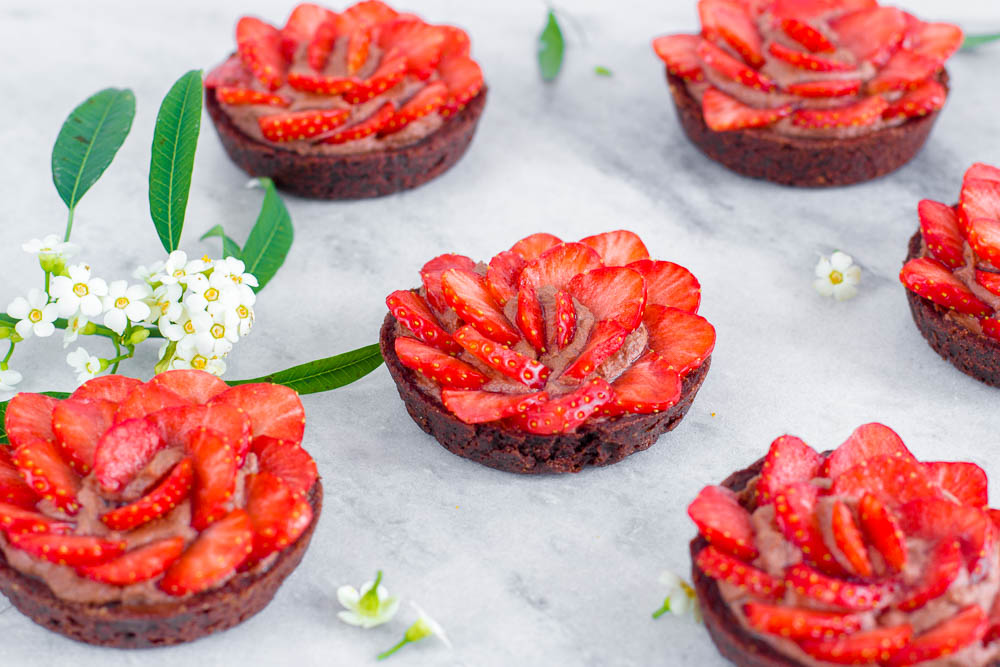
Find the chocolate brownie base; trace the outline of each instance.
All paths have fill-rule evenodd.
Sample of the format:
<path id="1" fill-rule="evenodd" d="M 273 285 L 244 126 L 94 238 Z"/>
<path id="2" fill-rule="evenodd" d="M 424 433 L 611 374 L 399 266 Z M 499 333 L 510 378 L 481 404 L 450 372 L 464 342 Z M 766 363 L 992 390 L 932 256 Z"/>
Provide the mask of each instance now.
<path id="1" fill-rule="evenodd" d="M 648 448 L 664 433 L 676 427 L 689 409 L 708 372 L 710 357 L 684 379 L 681 400 L 667 411 L 646 415 L 627 415 L 611 420 L 585 423 L 572 433 L 556 435 L 538 435 L 502 426 L 496 422 L 470 425 L 463 422 L 449 412 L 439 400 L 423 392 L 418 386 L 415 372 L 403 365 L 394 351 L 396 319 L 388 313 L 381 330 L 380 343 L 383 357 L 409 414 L 418 425 L 452 453 L 501 471 L 528 474 L 578 472 L 588 466 L 604 466 L 618 462 L 631 454 Z"/>
<path id="2" fill-rule="evenodd" d="M 458 161 L 466 151 L 472 139 L 485 104 L 487 93 L 486 87 L 460 111 L 446 120 L 438 130 L 419 141 L 408 146 L 352 155 L 303 155 L 263 143 L 243 133 L 224 112 L 211 89 L 205 91 L 206 107 L 227 153 L 238 166 L 252 176 L 271 178 L 278 188 L 303 197 L 322 199 L 359 199 L 376 197 L 419 186 L 442 174 Z"/>
<path id="3" fill-rule="evenodd" d="M 680 122 L 689 139 L 711 158 L 732 170 L 749 177 L 771 181 L 779 184 L 804 187 L 844 186 L 871 180 L 896 170 L 911 160 L 923 146 L 937 118 L 939 110 L 920 118 L 911 119 L 899 126 L 888 128 L 858 137 L 842 139 L 816 139 L 784 136 L 766 128 L 748 129 L 720 132 L 711 130 L 705 123 L 701 106 L 688 90 L 683 80 L 667 71 L 667 78 Z M 941 80 L 947 87 L 947 73 L 942 73 Z"/>
<path id="4" fill-rule="evenodd" d="M 307 549 L 321 512 L 323 495 L 322 483 L 318 479 L 307 496 L 313 511 L 313 521 L 293 545 L 283 550 L 266 572 L 238 574 L 221 587 L 170 603 L 162 603 L 141 607 L 112 604 L 97 605 L 63 600 L 56 597 L 45 583 L 40 580 L 23 574 L 9 566 L 0 552 L 0 589 L 15 607 L 38 624 L 72 639 L 87 643 L 116 648 L 147 648 L 185 643 L 241 623 L 262 610 L 271 600 L 283 581 L 298 565 Z"/>
<path id="5" fill-rule="evenodd" d="M 971 331 L 948 316 L 949 311 L 907 289 L 906 293 L 913 319 L 925 339 L 938 354 L 964 373 L 991 386 L 1000 387 L 1000 343 L 986 336 Z M 910 240 L 906 261 L 919 257 L 922 249 L 922 238 L 919 230 Z"/>

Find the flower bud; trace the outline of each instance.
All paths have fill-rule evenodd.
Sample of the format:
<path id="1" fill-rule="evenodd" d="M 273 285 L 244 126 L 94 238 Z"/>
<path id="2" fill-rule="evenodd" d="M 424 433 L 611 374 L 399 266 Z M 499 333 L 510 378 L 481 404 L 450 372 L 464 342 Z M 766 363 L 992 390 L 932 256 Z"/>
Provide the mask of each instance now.
<path id="1" fill-rule="evenodd" d="M 138 328 L 133 331 L 129 337 L 128 342 L 129 345 L 137 345 L 141 343 L 146 340 L 149 336 L 149 331 L 144 328 Z"/>
<path id="2" fill-rule="evenodd" d="M 14 331 L 11 327 L 0 326 L 0 339 L 5 339 L 9 338 Z"/>
<path id="3" fill-rule="evenodd" d="M 88 322 L 80 331 L 80 334 L 85 335 L 94 335 L 97 331 L 97 325 L 92 322 Z"/>

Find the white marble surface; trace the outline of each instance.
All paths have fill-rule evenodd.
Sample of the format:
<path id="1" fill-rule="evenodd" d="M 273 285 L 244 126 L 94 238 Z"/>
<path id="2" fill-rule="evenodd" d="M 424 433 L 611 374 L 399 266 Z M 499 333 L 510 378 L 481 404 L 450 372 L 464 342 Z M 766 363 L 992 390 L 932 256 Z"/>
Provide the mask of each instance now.
<path id="1" fill-rule="evenodd" d="M 337 585 L 362 582 L 381 566 L 390 591 L 418 601 L 447 628 L 456 648 L 450 651 L 430 640 L 406 649 L 391 660 L 397 665 L 723 665 L 705 631 L 685 620 L 649 618 L 662 599 L 659 571 L 689 569 L 687 542 L 694 531 L 683 509 L 697 491 L 761 456 L 775 435 L 794 432 L 821 449 L 834 446 L 860 423 L 878 419 L 896 428 L 919 457 L 972 459 L 1000 480 L 996 458 L 999 393 L 959 373 L 932 353 L 913 325 L 897 275 L 921 197 L 954 200 L 964 170 L 972 161 L 1000 162 L 996 116 L 1000 46 L 957 56 L 950 65 L 954 93 L 927 147 L 912 164 L 886 179 L 849 189 L 800 191 L 742 179 L 705 159 L 681 135 L 650 40 L 654 35 L 695 29 L 694 2 L 565 2 L 574 20 L 564 71 L 555 86 L 539 82 L 533 55 L 544 3 L 429 0 L 404 4 L 433 20 L 467 27 L 492 90 L 471 151 L 449 174 L 418 190 L 374 201 L 329 204 L 287 197 L 297 236 L 286 267 L 261 295 L 256 332 L 232 356 L 231 378 L 253 376 L 376 341 L 387 292 L 415 284 L 423 261 L 446 250 L 485 259 L 529 233 L 546 230 L 569 239 L 623 226 L 641 234 L 654 256 L 685 264 L 702 280 L 704 313 L 718 328 L 718 343 L 709 377 L 685 421 L 651 449 L 615 466 L 568 477 L 523 478 L 482 468 L 448 453 L 411 423 L 384 368 L 343 391 L 304 397 L 309 419 L 305 444 L 319 462 L 328 498 L 311 550 L 266 610 L 236 629 L 178 648 L 132 653 L 88 647 L 46 632 L 0 600 L 0 665 L 363 665 L 396 641 L 413 617 L 407 607 L 390 626 L 362 633 L 335 620 Z M 282 21 L 293 3 L 255 0 L 145 2 L 4 0 L 0 5 L 0 152 L 0 242 L 5 301 L 37 284 L 37 266 L 17 249 L 23 239 L 62 229 L 65 214 L 49 176 L 50 145 L 72 106 L 105 85 L 132 86 L 139 101 L 133 132 L 117 160 L 79 207 L 74 237 L 100 274 L 117 278 L 162 252 L 148 218 L 146 184 L 152 128 L 160 98 L 184 70 L 211 66 L 232 49 L 232 26 L 242 12 Z M 217 222 L 242 241 L 255 217 L 261 194 L 243 189 L 246 177 L 228 161 L 206 117 L 182 246 L 196 253 L 217 250 L 196 238 Z M 847 304 L 821 300 L 810 287 L 816 254 L 836 248 L 851 252 L 865 269 L 861 296 Z M 955 20 L 971 31 L 1000 30 L 996 0 L 910 1 L 921 16 Z M 55 338 L 29 346 L 14 360 L 30 391 L 69 387 L 68 368 L 42 360 L 62 354 Z M 151 355 L 123 369 L 134 374 L 148 373 Z M 593 75 L 595 64 L 614 70 L 612 79 Z"/>

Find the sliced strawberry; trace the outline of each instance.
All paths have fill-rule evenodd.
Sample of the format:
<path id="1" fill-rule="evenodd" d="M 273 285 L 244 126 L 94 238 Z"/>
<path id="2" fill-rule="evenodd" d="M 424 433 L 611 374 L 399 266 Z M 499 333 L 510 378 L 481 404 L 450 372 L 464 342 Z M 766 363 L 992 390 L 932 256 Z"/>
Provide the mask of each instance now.
<path id="1" fill-rule="evenodd" d="M 469 57 L 471 48 L 471 42 L 467 33 L 463 30 L 454 26 L 442 25 L 437 27 L 445 34 L 445 40 L 442 49 L 442 60 L 455 56 L 462 57 Z"/>
<path id="2" fill-rule="evenodd" d="M 883 113 L 883 118 L 887 120 L 920 117 L 940 109 L 944 106 L 947 98 L 947 90 L 937 81 L 929 79 L 908 92 L 891 104 Z"/>
<path id="3" fill-rule="evenodd" d="M 386 124 L 381 131 L 382 136 L 400 131 L 411 123 L 436 111 L 444 105 L 449 95 L 446 85 L 440 81 L 434 81 L 423 88 L 400 108 Z"/>
<path id="4" fill-rule="evenodd" d="M 354 75 L 363 67 L 367 60 L 370 52 L 371 38 L 371 31 L 365 28 L 360 28 L 350 32 L 348 37 L 347 56 L 346 62 L 348 75 Z"/>
<path id="5" fill-rule="evenodd" d="M 497 342 L 507 345 L 513 345 L 521 339 L 520 333 L 507 319 L 502 310 L 493 299 L 485 285 L 485 278 L 473 272 L 461 269 L 448 269 L 440 276 L 445 301 L 454 309 L 461 319 L 470 324 L 483 335 Z"/>
<path id="6" fill-rule="evenodd" d="M 861 615 L 817 611 L 809 609 L 774 605 L 757 602 L 749 602 L 743 605 L 743 611 L 749 625 L 758 631 L 784 638 L 799 640 L 804 639 L 831 639 L 847 634 L 855 633 L 861 629 Z"/>
<path id="7" fill-rule="evenodd" d="M 747 591 L 756 598 L 764 600 L 773 600 L 780 599 L 784 590 L 784 583 L 772 577 L 767 573 L 752 566 L 712 546 L 709 546 L 701 550 L 695 559 L 695 565 L 711 578 L 723 581 Z"/>
<path id="8" fill-rule="evenodd" d="M 267 435 L 296 444 L 301 442 L 305 426 L 305 412 L 300 398 L 297 392 L 289 387 L 268 383 L 252 383 L 231 387 L 211 400 L 212 404 L 222 403 L 243 411 L 250 419 L 252 437 Z"/>
<path id="9" fill-rule="evenodd" d="M 964 178 L 960 197 L 959 212 L 959 224 L 964 233 L 968 233 L 971 227 L 971 220 L 984 219 L 996 220 L 1000 219 L 1000 180 L 977 178 L 970 176 L 971 168 Z"/>
<path id="10" fill-rule="evenodd" d="M 646 302 L 646 290 L 644 277 L 635 270 L 622 266 L 606 266 L 588 270 L 572 278 L 568 285 L 567 291 L 593 314 L 597 320 L 612 320 L 618 322 L 627 333 L 635 329 L 642 320 Z"/>
<path id="11" fill-rule="evenodd" d="M 720 48 L 703 39 L 696 48 L 697 55 L 705 64 L 723 76 L 749 87 L 768 93 L 776 88 L 775 83 L 769 78 L 731 56 Z"/>
<path id="12" fill-rule="evenodd" d="M 78 399 L 101 399 L 119 403 L 123 401 L 133 389 L 142 384 L 139 380 L 119 375 L 106 375 L 93 378 L 85 382 L 72 393 L 71 398 Z"/>
<path id="13" fill-rule="evenodd" d="M 0 444 L 0 504 L 13 504 L 29 509 L 34 508 L 40 498 L 24 480 L 15 466 L 6 446 Z M 0 528 L 4 527 L 0 523 Z"/>
<path id="14" fill-rule="evenodd" d="M 306 55 L 309 66 L 316 72 L 322 72 L 325 68 L 336 43 L 340 24 L 339 17 L 333 16 L 319 23 L 308 42 Z M 290 72 L 289 77 L 290 84 L 292 76 Z"/>
<path id="15" fill-rule="evenodd" d="M 605 408 L 605 413 L 611 416 L 625 413 L 646 414 L 664 411 L 675 405 L 681 396 L 682 385 L 680 376 L 669 364 L 653 351 L 637 359 L 629 368 L 613 382 L 614 398 L 613 403 Z"/>
<path id="16" fill-rule="evenodd" d="M 659 355 L 682 376 L 701 365 L 714 349 L 716 335 L 714 327 L 703 317 L 675 308 L 654 305 L 646 306 L 643 322 L 647 329 L 650 348 Z"/>
<path id="17" fill-rule="evenodd" d="M 38 439 L 55 442 L 55 436 L 52 426 L 52 417 L 54 409 L 59 401 L 54 398 L 41 394 L 21 392 L 17 394 L 8 402 L 5 417 L 5 428 L 8 440 L 13 448 Z"/>
<path id="18" fill-rule="evenodd" d="M 950 268 L 959 268 L 965 264 L 964 253 L 964 240 L 958 225 L 958 217 L 954 208 L 935 201 L 925 199 L 920 202 L 918 208 L 922 236 L 927 247 L 934 256 Z"/>
<path id="19" fill-rule="evenodd" d="M 702 101 L 702 109 L 706 125 L 713 131 L 722 132 L 740 129 L 762 127 L 768 126 L 789 115 L 793 111 L 790 105 L 774 108 L 760 109 L 748 106 L 744 104 L 715 88 L 710 87 L 705 91 Z"/>
<path id="20" fill-rule="evenodd" d="M 907 535 L 933 540 L 958 538 L 962 543 L 965 554 L 971 561 L 977 561 L 984 556 L 984 550 L 989 544 L 993 531 L 990 517 L 986 512 L 974 507 L 959 505 L 941 498 L 925 497 L 909 501 L 900 508 L 900 523 Z"/>
<path id="21" fill-rule="evenodd" d="M 975 278 L 977 283 L 992 293 L 1000 296 L 1000 273 L 996 273 L 979 270 L 975 270 Z"/>
<path id="22" fill-rule="evenodd" d="M 965 173 L 963 177 L 963 183 L 972 180 L 980 180 L 991 181 L 1000 183 L 1000 168 L 980 163 L 974 163 Z"/>
<path id="23" fill-rule="evenodd" d="M 868 90 L 872 93 L 879 93 L 900 90 L 908 90 L 917 86 L 931 77 L 940 66 L 936 61 L 904 49 L 895 53 L 888 62 L 868 84 Z"/>
<path id="24" fill-rule="evenodd" d="M 790 484 L 806 482 L 818 476 L 821 464 L 823 459 L 816 451 L 796 436 L 783 435 L 773 441 L 764 462 L 756 488 L 758 506 L 773 502 L 775 495 Z"/>
<path id="25" fill-rule="evenodd" d="M 711 40 L 716 35 L 724 40 L 748 63 L 755 68 L 761 68 L 765 63 L 762 48 L 762 40 L 756 25 L 745 9 L 738 4 L 722 0 L 700 0 L 698 7 L 703 29 Z"/>
<path id="26" fill-rule="evenodd" d="M 180 396 L 194 403 L 206 403 L 217 395 L 228 389 L 228 385 L 218 377 L 207 372 L 199 370 L 188 369 L 186 370 L 171 370 L 160 373 L 151 379 L 148 384 L 168 389 Z"/>
<path id="27" fill-rule="evenodd" d="M 640 260 L 626 266 L 639 272 L 645 279 L 647 291 L 647 308 L 654 304 L 672 307 L 692 313 L 697 313 L 700 303 L 700 284 L 691 272 L 682 266 L 671 262 L 652 260 Z"/>
<path id="28" fill-rule="evenodd" d="M 981 508 L 985 508 L 988 503 L 988 483 L 987 476 L 984 470 L 975 464 L 967 462 L 925 462 L 924 467 L 932 481 L 959 503 Z"/>
<path id="29" fill-rule="evenodd" d="M 861 464 L 847 470 L 835 478 L 830 492 L 835 495 L 842 495 L 859 500 L 865 493 L 874 493 L 883 500 L 892 504 L 901 504 L 917 498 L 933 498 L 941 495 L 939 490 L 919 463 L 890 456 L 876 456 Z"/>
<path id="30" fill-rule="evenodd" d="M 563 375 L 580 381 L 597 370 L 601 365 L 615 354 L 623 345 L 629 332 L 616 320 L 601 320 L 593 327 L 586 345 L 580 352 L 576 359 L 564 370 Z"/>
<path id="31" fill-rule="evenodd" d="M 602 378 L 595 378 L 586 382 L 579 388 L 572 392 L 543 403 L 516 417 L 522 429 L 531 433 L 548 435 L 572 432 L 592 415 L 611 402 L 613 395 L 610 385 Z"/>
<path id="32" fill-rule="evenodd" d="M 813 53 L 792 49 L 778 42 L 772 42 L 769 46 L 769 51 L 772 56 L 797 68 L 818 72 L 851 71 L 856 69 L 855 65 L 834 59 L 818 56 Z"/>
<path id="33" fill-rule="evenodd" d="M 282 142 L 301 141 L 327 134 L 344 124 L 350 118 L 350 109 L 342 108 L 338 109 L 317 109 L 282 113 L 258 117 L 258 124 L 264 137 L 268 140 L 274 142 Z"/>
<path id="34" fill-rule="evenodd" d="M 320 25 L 336 16 L 330 11 L 313 3 L 302 3 L 295 7 L 291 13 L 285 25 L 280 31 L 281 45 L 281 51 L 287 62 L 292 62 L 299 46 L 310 42 Z"/>
<path id="35" fill-rule="evenodd" d="M 259 81 L 271 90 L 277 90 L 284 82 L 286 64 L 281 48 L 281 33 L 269 24 L 253 17 L 242 17 L 237 24 L 236 37 L 239 55 L 244 65 L 253 72 Z"/>
<path id="36" fill-rule="evenodd" d="M 251 420 L 245 411 L 237 407 L 221 403 L 212 403 L 207 405 L 196 405 L 170 408 L 148 415 L 147 420 L 159 428 L 167 446 L 185 446 L 189 440 L 191 431 L 208 428 L 218 433 L 236 453 L 238 462 L 242 463 L 249 448 L 252 429 Z"/>
<path id="37" fill-rule="evenodd" d="M 795 83 L 787 86 L 787 90 L 790 94 L 806 98 L 826 98 L 852 96 L 859 94 L 862 84 L 862 79 L 845 79 L 841 80 L 824 80 Z"/>
<path id="38" fill-rule="evenodd" d="M 477 264 L 466 256 L 454 254 L 445 254 L 434 258 L 426 263 L 421 270 L 421 277 L 426 293 L 427 300 L 432 307 L 439 312 L 446 312 L 450 307 L 444 297 L 441 281 L 441 276 L 446 269 L 455 268 L 473 272 Z"/>
<path id="39" fill-rule="evenodd" d="M 297 90 L 318 95 L 327 95 L 332 96 L 344 94 L 352 93 L 365 85 L 355 77 L 334 76 L 305 72 L 290 72 L 288 76 L 288 82 L 291 87 Z"/>
<path id="40" fill-rule="evenodd" d="M 395 341 L 395 351 L 403 365 L 426 376 L 431 380 L 443 387 L 462 389 L 479 389 L 490 379 L 471 366 L 437 349 L 411 338 L 397 337 Z"/>
<path id="41" fill-rule="evenodd" d="M 828 109 L 798 109 L 792 115 L 792 123 L 797 126 L 811 128 L 854 127 L 871 125 L 880 119 L 882 114 L 888 107 L 888 101 L 877 95 L 849 105 Z"/>
<path id="42" fill-rule="evenodd" d="M 935 545 L 931 551 L 929 561 L 924 570 L 923 580 L 917 583 L 916 587 L 906 592 L 906 599 L 896 604 L 901 611 L 911 611 L 922 607 L 932 600 L 944 595 L 953 582 L 957 579 L 964 565 L 964 560 L 959 541 L 952 539 L 945 539 Z"/>
<path id="43" fill-rule="evenodd" d="M 956 25 L 945 23 L 930 23 L 918 22 L 916 27 L 909 30 L 906 36 L 910 42 L 908 48 L 918 54 L 942 64 L 961 48 L 964 40 L 963 31 Z"/>
<path id="44" fill-rule="evenodd" d="M 258 460 L 258 469 L 262 472 L 268 472 L 278 477 L 297 493 L 307 494 L 313 486 L 319 477 L 315 461 L 300 445 L 265 436 L 261 436 L 253 440 L 251 447 Z"/>
<path id="45" fill-rule="evenodd" d="M 294 543 L 308 527 L 313 517 L 312 507 L 301 495 L 296 493 L 278 477 L 266 472 L 261 472 L 248 477 L 247 490 L 246 510 L 249 515 L 253 529 L 253 550 L 246 562 L 249 566 Z"/>
<path id="46" fill-rule="evenodd" d="M 379 66 L 371 76 L 363 82 L 345 91 L 343 98 L 352 104 L 361 104 L 374 98 L 395 86 L 403 79 L 407 70 L 407 62 L 405 56 L 395 51 L 391 51 L 383 57 Z M 379 114 L 383 112 L 389 102 L 381 106 Z M 381 130 L 388 121 L 387 119 L 376 129 Z M 391 106 L 393 113 L 395 112 L 395 106 Z"/>
<path id="47" fill-rule="evenodd" d="M 159 428 L 145 419 L 140 418 L 122 421 L 111 428 L 98 441 L 94 457 L 93 473 L 103 490 L 112 493 L 120 492 L 152 459 L 155 455 L 167 445 Z"/>
<path id="48" fill-rule="evenodd" d="M 428 25 L 419 20 L 401 18 L 381 27 L 379 40 L 383 48 L 389 46 L 400 49 L 406 56 L 411 72 L 421 80 L 426 80 L 434 73 L 440 61 L 447 34 L 435 26 Z"/>
<path id="49" fill-rule="evenodd" d="M 844 555 L 853 574 L 866 578 L 872 577 L 872 567 L 868 555 L 866 544 L 849 507 L 843 501 L 836 501 L 832 510 L 832 520 L 831 529 L 834 542 L 839 551 Z"/>
<path id="50" fill-rule="evenodd" d="M 559 289 L 555 294 L 555 310 L 556 332 L 555 341 L 557 349 L 563 349 L 572 341 L 576 333 L 576 308 L 572 298 L 568 292 Z"/>
<path id="51" fill-rule="evenodd" d="M 477 96 L 483 88 L 484 79 L 480 66 L 473 60 L 467 57 L 451 57 L 446 59 L 442 59 L 437 68 L 438 75 L 447 87 L 450 94 L 446 107 L 442 111 L 442 115 L 450 115 L 464 108 L 468 102 Z"/>
<path id="52" fill-rule="evenodd" d="M 876 495 L 868 493 L 861 497 L 858 508 L 859 525 L 867 538 L 881 555 L 889 567 L 898 572 L 902 571 L 907 561 L 907 549 L 904 535 L 895 517 Z"/>
<path id="53" fill-rule="evenodd" d="M 781 27 L 784 33 L 793 40 L 800 44 L 811 52 L 832 52 L 837 49 L 831 41 L 822 33 L 806 22 L 795 18 L 786 18 L 781 21 Z"/>
<path id="54" fill-rule="evenodd" d="M 105 562 L 118 556 L 125 551 L 126 542 L 119 540 L 108 540 L 92 536 L 49 533 L 35 534 L 11 532 L 7 535 L 12 546 L 27 552 L 33 556 L 60 565 L 91 565 Z"/>
<path id="55" fill-rule="evenodd" d="M 461 346 L 457 344 L 449 333 L 442 329 L 438 321 L 425 302 L 417 293 L 407 290 L 399 290 L 389 295 L 386 299 L 386 303 L 390 311 L 417 339 L 451 354 L 459 354 L 462 350 Z"/>
<path id="56" fill-rule="evenodd" d="M 292 100 L 280 95 L 244 88 L 221 86 L 216 89 L 216 97 L 220 102 L 231 105 L 262 105 L 280 107 L 289 107 Z"/>
<path id="57" fill-rule="evenodd" d="M 31 440 L 16 448 L 12 459 L 20 474 L 35 493 L 49 501 L 69 515 L 75 515 L 80 507 L 76 497 L 81 485 L 81 479 L 62 458 L 56 445 L 47 440 Z"/>
<path id="58" fill-rule="evenodd" d="M 657 56 L 666 63 L 667 68 L 670 73 L 689 81 L 700 81 L 704 79 L 701 61 L 697 53 L 697 48 L 701 41 L 701 37 L 697 35 L 679 34 L 659 37 L 653 40 L 652 45 Z"/>
<path id="59" fill-rule="evenodd" d="M 363 0 L 354 4 L 343 12 L 344 18 L 356 25 L 366 27 L 370 27 L 377 24 L 392 21 L 398 17 L 399 13 L 383 2 L 379 0 Z"/>
<path id="60" fill-rule="evenodd" d="M 226 514 L 228 502 L 234 492 L 238 467 L 235 452 L 217 432 L 207 429 L 199 429 L 191 433 L 186 449 L 191 456 L 194 474 L 194 482 L 192 498 L 192 526 L 197 530 L 203 530 Z"/>
<path id="61" fill-rule="evenodd" d="M 189 494 L 193 481 L 193 467 L 190 459 L 184 459 L 175 465 L 163 480 L 151 491 L 135 502 L 117 508 L 102 515 L 100 520 L 112 530 L 126 531 L 165 515 L 175 508 Z"/>
<path id="62" fill-rule="evenodd" d="M 94 461 L 94 454 L 98 441 L 105 431 L 113 425 L 117 404 L 101 399 L 71 399 L 58 402 L 52 413 L 52 424 L 57 443 L 65 459 L 73 469 L 83 476 L 89 473 Z"/>
<path id="63" fill-rule="evenodd" d="M 536 233 L 522 239 L 513 245 L 510 250 L 522 256 L 527 263 L 537 258 L 545 251 L 555 246 L 562 244 L 562 240 L 555 236 L 547 233 Z"/>
<path id="64" fill-rule="evenodd" d="M 825 459 L 821 476 L 836 478 L 845 471 L 858 465 L 862 465 L 877 456 L 890 456 L 916 463 L 916 459 L 906 447 L 900 437 L 891 429 L 879 423 L 870 423 L 858 427 L 852 433 L 838 448 Z"/>
<path id="65" fill-rule="evenodd" d="M 906 263 L 900 273 L 900 280 L 911 291 L 943 307 L 953 309 L 962 313 L 983 316 L 991 313 L 993 309 L 980 300 L 948 269 L 936 260 L 926 257 L 913 259 Z"/>
<path id="66" fill-rule="evenodd" d="M 562 243 L 546 250 L 535 259 L 529 260 L 521 275 L 521 284 L 529 283 L 536 288 L 547 285 L 551 286 L 558 290 L 566 289 L 572 279 L 577 275 L 602 266 L 601 258 L 594 249 L 582 243 Z"/>
<path id="67" fill-rule="evenodd" d="M 901 650 L 893 655 L 885 664 L 889 667 L 903 667 L 951 655 L 982 639 L 989 628 L 989 621 L 984 610 L 975 603 L 964 608 L 956 615 L 942 622 L 914 638 Z"/>
<path id="68" fill-rule="evenodd" d="M 73 529 L 74 524 L 57 520 L 28 508 L 0 501 L 0 529 L 7 534 L 16 533 L 68 533 Z"/>
<path id="69" fill-rule="evenodd" d="M 531 394 L 504 394 L 481 391 L 443 389 L 441 393 L 442 401 L 447 409 L 468 425 L 495 421 L 508 417 L 514 417 L 550 399 L 548 393 L 543 391 Z"/>
<path id="70" fill-rule="evenodd" d="M 799 644 L 803 651 L 820 661 L 838 664 L 881 664 L 908 644 L 913 634 L 912 627 L 907 624 L 859 632 L 833 639 L 813 640 L 803 640 Z"/>
<path id="71" fill-rule="evenodd" d="M 534 287 L 529 284 L 523 284 L 520 288 L 517 295 L 517 311 L 516 318 L 518 327 L 528 342 L 533 346 L 535 350 L 540 352 L 546 350 L 546 332 L 542 308 Z"/>
<path id="72" fill-rule="evenodd" d="M 180 596 L 205 590 L 233 572 L 251 554 L 253 533 L 252 524 L 247 511 L 236 509 L 201 533 L 186 551 L 170 565 L 158 586 L 169 595 Z"/>
<path id="73" fill-rule="evenodd" d="M 819 488 L 807 482 L 800 482 L 787 485 L 773 497 L 777 524 L 787 539 L 800 548 L 806 560 L 826 573 L 836 576 L 844 576 L 846 572 L 826 546 L 816 513 L 816 506 L 820 491 Z"/>
<path id="74" fill-rule="evenodd" d="M 1000 341 L 1000 319 L 996 318 L 981 318 L 980 323 L 984 335 L 995 340 Z"/>
<path id="75" fill-rule="evenodd" d="M 518 289 L 518 279 L 526 263 L 520 255 L 511 251 L 502 251 L 491 259 L 486 275 L 486 287 L 497 303 L 501 306 L 505 305 L 509 300 L 516 297 Z"/>
<path id="76" fill-rule="evenodd" d="M 162 385 L 154 385 L 149 382 L 135 387 L 120 403 L 115 414 L 115 422 L 119 423 L 131 419 L 137 419 L 166 408 L 191 405 L 192 401 L 188 400 Z"/>
<path id="77" fill-rule="evenodd" d="M 906 20 L 903 12 L 893 7 L 874 7 L 841 16 L 830 23 L 841 47 L 851 51 L 859 61 L 871 61 L 877 66 L 884 65 L 902 42 L 906 28 Z"/>
<path id="78" fill-rule="evenodd" d="M 978 256 L 988 261 L 995 266 L 1000 266 L 1000 219 L 978 218 L 969 220 L 968 229 L 968 240 Z"/>
<path id="79" fill-rule="evenodd" d="M 593 248 L 599 255 L 605 267 L 623 267 L 637 261 L 650 259 L 648 250 L 637 234 L 623 229 L 599 234 L 583 238 L 580 242 Z"/>
<path id="80" fill-rule="evenodd" d="M 157 540 L 127 552 L 113 559 L 98 565 L 81 566 L 76 569 L 79 574 L 89 579 L 116 586 L 127 586 L 154 578 L 160 575 L 175 561 L 182 555 L 185 546 L 184 538 L 178 536 Z"/>
<path id="81" fill-rule="evenodd" d="M 891 602 L 891 595 L 894 589 L 892 584 L 879 583 L 873 584 L 864 584 L 852 583 L 839 578 L 830 577 L 802 562 L 791 566 L 785 573 L 785 584 L 799 595 L 804 596 L 830 606 L 855 611 L 863 611 L 881 608 Z"/>
<path id="82" fill-rule="evenodd" d="M 457 330 L 454 335 L 454 340 L 473 356 L 500 373 L 523 384 L 532 389 L 540 389 L 544 387 L 551 372 L 544 364 L 523 355 L 502 344 L 498 343 L 483 335 L 472 326 L 466 325 Z"/>
<path id="83" fill-rule="evenodd" d="M 749 513 L 740 503 L 735 493 L 725 487 L 717 486 L 705 486 L 688 508 L 688 514 L 697 526 L 700 533 L 713 547 L 742 560 L 751 561 L 758 555 Z"/>

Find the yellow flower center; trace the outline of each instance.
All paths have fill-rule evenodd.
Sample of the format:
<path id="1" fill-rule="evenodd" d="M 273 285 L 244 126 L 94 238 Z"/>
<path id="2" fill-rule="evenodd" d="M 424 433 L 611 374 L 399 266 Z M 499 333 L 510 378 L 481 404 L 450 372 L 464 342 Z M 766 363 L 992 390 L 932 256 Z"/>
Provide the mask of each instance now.
<path id="1" fill-rule="evenodd" d="M 191 364 L 192 368 L 199 370 L 204 370 L 207 364 L 207 359 L 201 355 L 197 355 L 191 359 Z"/>
<path id="2" fill-rule="evenodd" d="M 832 270 L 829 277 L 831 283 L 835 285 L 842 283 L 844 279 L 843 275 L 840 271 Z"/>
<path id="3" fill-rule="evenodd" d="M 210 332 L 213 337 L 217 339 L 222 339 L 225 335 L 225 326 L 221 324 L 216 323 L 211 327 Z"/>
<path id="4" fill-rule="evenodd" d="M 130 303 L 128 297 L 120 297 L 115 300 L 115 308 L 122 309 L 126 308 Z"/>
<path id="5" fill-rule="evenodd" d="M 206 254 L 201 258 L 203 262 L 208 263 L 212 262 L 211 261 L 211 258 Z"/>
<path id="6" fill-rule="evenodd" d="M 173 272 L 173 277 L 179 278 L 185 275 L 185 273 L 184 269 L 178 269 Z"/>
<path id="7" fill-rule="evenodd" d="M 29 312 L 28 317 L 29 321 L 36 323 L 41 321 L 43 317 L 42 311 L 38 309 L 34 309 Z"/>
<path id="8" fill-rule="evenodd" d="M 219 296 L 219 292 L 216 288 L 212 287 L 205 290 L 204 294 L 204 298 L 208 301 L 216 301 Z"/>
<path id="9" fill-rule="evenodd" d="M 243 280 L 241 275 L 236 275 L 234 274 L 230 276 L 233 282 L 237 284 L 242 284 Z"/>
<path id="10" fill-rule="evenodd" d="M 85 296 L 89 294 L 89 290 L 88 286 L 84 283 L 76 283 L 73 287 L 73 293 L 79 297 Z"/>
<path id="11" fill-rule="evenodd" d="M 237 307 L 236 311 L 238 315 L 241 319 L 246 319 L 249 315 L 249 311 L 247 307 L 243 305 Z"/>
<path id="12" fill-rule="evenodd" d="M 191 334 L 195 333 L 195 329 L 192 321 L 188 320 L 188 321 L 184 323 L 183 328 L 186 333 Z"/>

